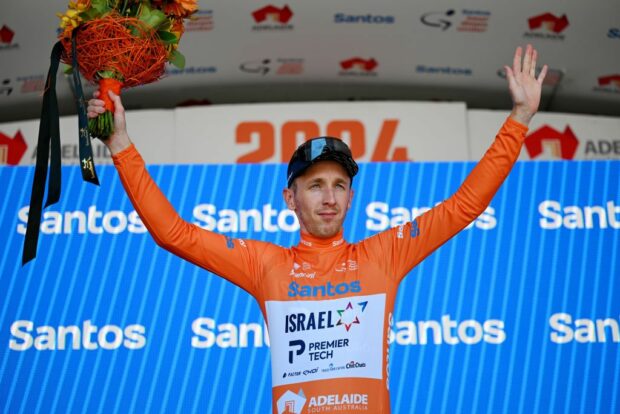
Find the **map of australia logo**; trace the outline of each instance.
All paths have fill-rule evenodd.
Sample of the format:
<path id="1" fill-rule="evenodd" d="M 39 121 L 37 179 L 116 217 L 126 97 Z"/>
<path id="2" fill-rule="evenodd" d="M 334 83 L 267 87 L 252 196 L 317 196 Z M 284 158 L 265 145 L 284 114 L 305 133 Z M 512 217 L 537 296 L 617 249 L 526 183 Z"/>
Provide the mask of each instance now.
<path id="1" fill-rule="evenodd" d="M 570 160 L 574 158 L 579 142 L 577 138 L 570 127 L 567 125 L 563 133 L 549 126 L 545 125 L 528 135 L 525 140 L 525 146 L 530 158 L 533 159 L 541 155 L 543 151 L 543 144 L 550 145 L 553 156 L 558 159 Z"/>
<path id="2" fill-rule="evenodd" d="M 252 12 L 252 16 L 256 24 L 253 26 L 253 30 L 260 31 L 272 31 L 292 30 L 293 26 L 291 20 L 294 14 L 290 7 L 287 4 L 280 8 L 273 5 L 268 5 Z"/>
<path id="3" fill-rule="evenodd" d="M 0 132 L 0 165 L 18 165 L 27 149 L 27 144 L 20 130 L 17 132 L 14 137 L 10 137 Z"/>
<path id="4" fill-rule="evenodd" d="M 563 33 L 569 25 L 569 21 L 566 14 L 558 16 L 548 12 L 542 14 L 530 17 L 528 20 L 529 31 L 524 33 L 524 36 L 528 38 L 532 38 L 554 40 L 564 40 L 564 35 Z"/>

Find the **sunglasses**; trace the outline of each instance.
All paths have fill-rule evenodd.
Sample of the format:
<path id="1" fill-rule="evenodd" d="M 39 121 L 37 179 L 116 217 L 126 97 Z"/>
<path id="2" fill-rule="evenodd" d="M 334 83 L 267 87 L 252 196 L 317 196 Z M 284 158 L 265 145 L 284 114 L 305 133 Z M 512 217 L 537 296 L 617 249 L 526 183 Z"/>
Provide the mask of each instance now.
<path id="1" fill-rule="evenodd" d="M 298 148 L 293 158 L 306 162 L 312 162 L 325 153 L 330 152 L 341 153 L 346 156 L 353 157 L 349 148 L 341 139 L 329 137 L 322 137 L 307 141 Z"/>

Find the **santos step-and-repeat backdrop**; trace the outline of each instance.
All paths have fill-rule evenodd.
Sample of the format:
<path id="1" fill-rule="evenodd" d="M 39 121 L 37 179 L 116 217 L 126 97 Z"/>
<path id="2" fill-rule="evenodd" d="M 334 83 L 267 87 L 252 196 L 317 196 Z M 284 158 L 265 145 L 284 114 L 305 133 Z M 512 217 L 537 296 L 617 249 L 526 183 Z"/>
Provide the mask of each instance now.
<path id="1" fill-rule="evenodd" d="M 138 412 L 267 413 L 271 407 L 269 342 L 263 319 L 254 300 L 235 286 L 179 259 L 156 246 L 127 199 L 113 167 L 99 166 L 101 188 L 83 184 L 77 166 L 63 167 L 64 187 L 60 203 L 45 210 L 37 259 L 22 268 L 20 261 L 33 167 L 0 167 L 0 181 L 5 199 L 0 206 L 3 251 L 0 262 L 0 411 L 13 413 L 49 412 L 130 413 Z M 475 222 L 411 272 L 400 287 L 390 348 L 391 405 L 394 413 L 620 413 L 620 170 L 618 161 L 519 163 L 488 209 Z M 280 198 L 286 172 L 284 164 L 186 165 L 148 167 L 153 176 L 187 221 L 237 237 L 254 238 L 288 246 L 298 242 L 298 225 Z M 474 165 L 470 163 L 392 163 L 364 163 L 355 184 L 356 196 L 345 225 L 347 240 L 355 241 L 404 222 L 451 195 Z"/>

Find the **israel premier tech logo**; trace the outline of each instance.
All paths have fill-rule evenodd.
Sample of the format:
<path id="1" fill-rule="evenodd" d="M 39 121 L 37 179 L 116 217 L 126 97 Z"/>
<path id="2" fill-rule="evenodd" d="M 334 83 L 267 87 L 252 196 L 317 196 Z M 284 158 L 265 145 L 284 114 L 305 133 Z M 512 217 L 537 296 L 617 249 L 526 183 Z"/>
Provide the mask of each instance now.
<path id="1" fill-rule="evenodd" d="M 561 16 L 557 16 L 548 12 L 528 18 L 528 25 L 530 30 L 524 33 L 524 37 L 540 39 L 559 40 L 564 40 L 565 36 L 561 33 L 569 26 L 569 22 L 566 13 Z"/>
<path id="2" fill-rule="evenodd" d="M 285 333 L 293 333 L 302 331 L 319 330 L 327 329 L 342 326 L 348 332 L 354 324 L 360 324 L 359 316 L 364 312 L 368 304 L 368 301 L 360 302 L 354 305 L 350 300 L 344 309 L 337 309 L 335 312 L 331 311 L 324 311 L 304 313 L 296 313 L 285 315 Z"/>
<path id="3" fill-rule="evenodd" d="M 259 31 L 281 31 L 292 30 L 294 27 L 290 22 L 293 16 L 293 12 L 287 4 L 280 8 L 272 5 L 268 5 L 252 12 L 252 16 L 256 24 L 252 28 L 252 30 Z"/>
<path id="4" fill-rule="evenodd" d="M 278 414 L 300 414 L 306 402 L 306 399 L 302 389 L 300 389 L 297 393 L 287 390 L 278 400 L 276 404 L 277 406 Z"/>
<path id="5" fill-rule="evenodd" d="M 530 158 L 534 159 L 540 156 L 543 152 L 543 146 L 547 145 L 551 148 L 552 158 L 559 159 L 570 160 L 574 158 L 579 142 L 579 141 L 569 126 L 567 125 L 563 133 L 549 126 L 545 125 L 528 135 L 525 140 L 525 147 Z"/>
<path id="6" fill-rule="evenodd" d="M 27 144 L 20 130 L 18 130 L 14 137 L 10 137 L 0 132 L 0 165 L 18 165 L 27 150 Z"/>

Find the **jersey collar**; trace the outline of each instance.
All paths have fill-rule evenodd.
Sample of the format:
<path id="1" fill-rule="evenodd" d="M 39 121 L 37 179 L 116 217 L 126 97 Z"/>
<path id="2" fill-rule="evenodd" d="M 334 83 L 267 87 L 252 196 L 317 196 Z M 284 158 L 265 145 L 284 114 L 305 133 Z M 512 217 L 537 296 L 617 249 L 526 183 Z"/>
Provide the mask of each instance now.
<path id="1" fill-rule="evenodd" d="M 300 240 L 298 247 L 301 248 L 306 248 L 321 249 L 335 247 L 342 245 L 346 242 L 343 237 L 343 228 L 338 233 L 332 237 L 328 238 L 319 238 L 312 235 L 304 231 L 301 231 Z"/>

